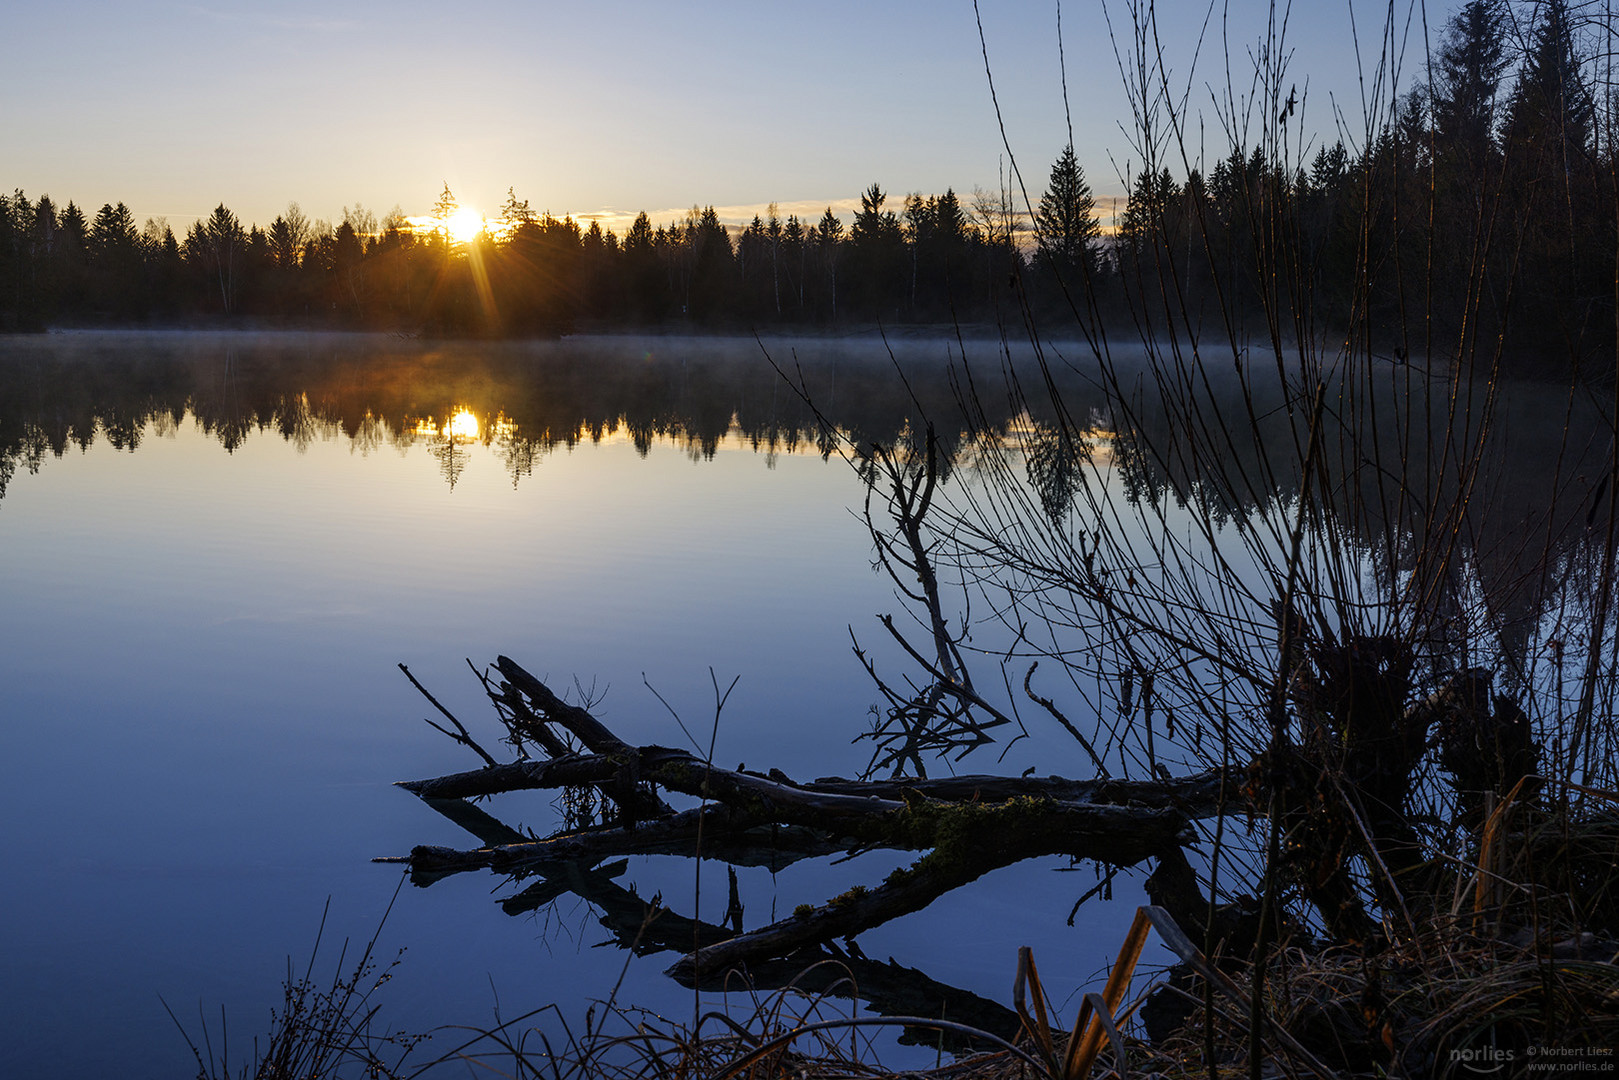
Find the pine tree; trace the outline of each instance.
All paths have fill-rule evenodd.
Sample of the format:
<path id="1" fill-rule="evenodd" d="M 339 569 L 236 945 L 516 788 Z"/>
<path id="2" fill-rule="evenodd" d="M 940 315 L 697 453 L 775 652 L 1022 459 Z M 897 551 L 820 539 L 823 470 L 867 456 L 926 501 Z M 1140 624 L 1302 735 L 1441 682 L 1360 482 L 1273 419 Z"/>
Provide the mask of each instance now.
<path id="1" fill-rule="evenodd" d="M 1035 217 L 1036 234 L 1040 256 L 1071 286 L 1079 283 L 1072 278 L 1077 274 L 1088 274 L 1092 268 L 1092 246 L 1100 241 L 1101 231 L 1095 213 L 1094 198 L 1072 146 L 1065 146 L 1052 168 L 1047 188 L 1041 199 Z"/>
<path id="2" fill-rule="evenodd" d="M 220 203 L 207 219 L 195 224 L 187 239 L 188 254 L 198 263 L 217 289 L 222 313 L 229 315 L 238 310 L 238 293 L 246 246 L 246 235 L 236 215 Z"/>
<path id="3" fill-rule="evenodd" d="M 896 213 L 882 209 L 887 198 L 878 184 L 874 183 L 861 195 L 861 210 L 855 217 L 848 236 L 849 275 L 868 313 L 881 318 L 900 302 L 905 283 L 905 236 Z"/>
<path id="4" fill-rule="evenodd" d="M 1519 295 L 1534 313 L 1532 333 L 1527 322 L 1520 322 L 1526 349 L 1577 356 L 1590 347 L 1585 336 L 1596 326 L 1612 327 L 1612 318 L 1596 314 L 1613 303 L 1612 243 L 1590 224 L 1606 216 L 1597 211 L 1602 186 L 1592 151 L 1594 107 L 1590 88 L 1583 77 L 1567 0 L 1542 0 L 1522 67 L 1507 104 L 1502 140 L 1506 163 L 1506 191 L 1515 234 Z"/>
<path id="5" fill-rule="evenodd" d="M 831 321 L 835 322 L 837 318 L 838 280 L 837 273 L 844 243 L 842 222 L 832 212 L 828 206 L 812 234 L 827 279 Z"/>
<path id="6" fill-rule="evenodd" d="M 622 262 L 627 295 L 633 317 L 641 321 L 655 321 L 662 318 L 667 306 L 668 287 L 659 265 L 660 229 L 655 232 L 645 211 L 639 213 L 626 233 L 622 246 Z"/>
<path id="7" fill-rule="evenodd" d="M 1167 239 L 1170 209 L 1179 193 L 1179 187 L 1166 167 L 1158 172 L 1146 170 L 1139 174 L 1131 191 L 1120 227 L 1121 238 L 1140 253 Z M 1222 164 L 1215 169 L 1215 200 L 1225 217 L 1230 210 L 1246 206 L 1246 199 L 1229 192 L 1227 199 L 1222 199 Z M 1240 163 L 1241 155 L 1233 155 Z"/>
<path id="8" fill-rule="evenodd" d="M 131 213 L 121 201 L 116 207 L 107 203 L 100 210 L 90 228 L 90 248 L 94 256 L 104 256 L 134 247 L 138 240 L 138 232 Z"/>
<path id="9" fill-rule="evenodd" d="M 809 245 L 805 228 L 797 216 L 790 214 L 783 229 L 782 236 L 783 261 L 787 269 L 788 288 L 796 303 L 796 309 L 802 317 L 805 300 L 805 286 L 808 268 Z"/>
<path id="10" fill-rule="evenodd" d="M 537 219 L 532 211 L 528 200 L 517 201 L 514 188 L 509 187 L 507 200 L 502 208 L 501 216 L 503 232 L 508 238 L 522 226 L 533 222 Z"/>
<path id="11" fill-rule="evenodd" d="M 449 221 L 459 209 L 458 203 L 446 181 L 443 191 L 436 201 L 431 215 L 435 224 L 434 233 L 445 245 L 449 245 L 451 241 Z"/>
<path id="12" fill-rule="evenodd" d="M 773 298 L 776 315 L 781 315 L 780 258 L 780 251 L 783 235 L 783 228 L 776 202 L 771 202 L 768 207 L 768 220 L 766 231 L 770 246 L 770 254 Z"/>
<path id="13" fill-rule="evenodd" d="M 1570 168 L 1572 160 L 1585 155 L 1590 145 L 1595 104 L 1581 74 L 1566 0 L 1544 0 L 1530 39 L 1528 54 L 1508 104 L 1505 139 L 1530 151 L 1563 158 L 1563 168 Z"/>
<path id="14" fill-rule="evenodd" d="M 293 235 L 292 229 L 284 216 L 278 215 L 272 223 L 268 235 L 271 259 L 276 267 L 285 270 L 297 269 L 300 247 Z"/>
<path id="15" fill-rule="evenodd" d="M 1492 151 L 1496 96 L 1505 62 L 1499 0 L 1469 0 L 1448 22 L 1445 35 L 1432 71 L 1434 91 L 1433 116 L 1441 155 L 1456 157 L 1467 169 L 1480 170 Z"/>
<path id="16" fill-rule="evenodd" d="M 104 204 L 91 225 L 88 239 L 89 279 L 93 302 L 98 309 L 126 318 L 138 315 L 144 305 L 144 260 L 139 233 L 128 207 L 121 202 L 115 205 Z"/>

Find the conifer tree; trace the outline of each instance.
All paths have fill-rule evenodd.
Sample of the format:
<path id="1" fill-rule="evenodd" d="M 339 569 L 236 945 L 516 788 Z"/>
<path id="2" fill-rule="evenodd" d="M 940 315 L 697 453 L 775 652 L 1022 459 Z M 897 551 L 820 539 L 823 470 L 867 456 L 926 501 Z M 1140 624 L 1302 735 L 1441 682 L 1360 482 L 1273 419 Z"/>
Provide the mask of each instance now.
<path id="1" fill-rule="evenodd" d="M 285 270 L 296 269 L 300 252 L 300 246 L 295 239 L 290 225 L 284 216 L 278 215 L 274 220 L 268 232 L 271 260 L 277 268 Z"/>
<path id="2" fill-rule="evenodd" d="M 1457 158 L 1466 168 L 1480 169 L 1492 150 L 1496 97 L 1505 61 L 1505 45 L 1501 32 L 1501 18 L 1498 0 L 1469 0 L 1449 21 L 1432 71 L 1434 96 L 1433 117 L 1441 154 Z"/>
<path id="3" fill-rule="evenodd" d="M 1091 189 L 1078 162 L 1072 144 L 1064 147 L 1052 168 L 1047 188 L 1041 198 L 1035 218 L 1039 254 L 1071 287 L 1080 283 L 1073 278 L 1078 274 L 1087 274 L 1092 268 L 1092 246 L 1100 240 L 1101 233 Z"/>
<path id="4" fill-rule="evenodd" d="M 882 318 L 899 302 L 904 283 L 905 238 L 899 219 L 894 212 L 883 210 L 887 195 L 874 182 L 861 196 L 861 210 L 855 217 L 849 232 L 849 275 L 869 314 Z"/>
<path id="5" fill-rule="evenodd" d="M 435 224 L 434 233 L 446 246 L 451 242 L 449 221 L 457 212 L 459 205 L 446 181 L 443 191 L 435 202 L 431 217 Z"/>
<path id="6" fill-rule="evenodd" d="M 835 322 L 837 318 L 838 280 L 837 272 L 842 253 L 843 229 L 842 221 L 833 214 L 831 208 L 827 207 L 824 214 L 813 232 L 814 240 L 827 281 L 831 320 Z"/>
<path id="7" fill-rule="evenodd" d="M 95 308 L 126 318 L 139 315 L 144 301 L 143 275 L 144 261 L 139 232 L 127 206 L 121 202 L 115 205 L 104 204 L 91 224 L 88 240 L 90 287 L 95 295 Z"/>
<path id="8" fill-rule="evenodd" d="M 209 279 L 211 291 L 216 291 L 222 313 L 229 315 L 237 312 L 239 288 L 247 237 L 236 215 L 220 203 L 207 219 L 194 224 L 186 239 L 186 257 Z"/>
<path id="9" fill-rule="evenodd" d="M 1508 125 L 1511 138 L 1554 139 L 1569 151 L 1582 152 L 1589 147 L 1594 107 L 1590 92 L 1582 76 L 1566 0 L 1544 0 L 1534 26 L 1525 61 L 1508 106 Z"/>
<path id="10" fill-rule="evenodd" d="M 807 275 L 808 246 L 805 229 L 796 215 L 790 214 L 782 231 L 783 261 L 787 269 L 788 287 L 796 302 L 796 309 L 802 316 L 804 305 L 805 283 Z"/>

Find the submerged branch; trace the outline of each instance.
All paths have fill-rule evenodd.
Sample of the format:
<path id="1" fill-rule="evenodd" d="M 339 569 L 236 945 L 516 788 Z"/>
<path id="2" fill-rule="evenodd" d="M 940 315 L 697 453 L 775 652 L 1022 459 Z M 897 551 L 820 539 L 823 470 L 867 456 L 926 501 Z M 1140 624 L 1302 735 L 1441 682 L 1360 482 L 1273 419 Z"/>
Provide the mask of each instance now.
<path id="1" fill-rule="evenodd" d="M 686 980 L 787 957 L 921 909 L 938 897 L 995 869 L 1034 857 L 1063 856 L 1125 866 L 1178 849 L 1191 840 L 1190 820 L 1219 813 L 1221 790 L 1237 786 L 1218 769 L 1179 779 L 1143 781 L 981 776 L 863 782 L 832 778 L 801 784 L 782 774 L 717 768 L 686 750 L 627 744 L 583 707 L 563 703 L 542 682 L 502 657 L 503 691 L 514 690 L 533 705 L 533 723 L 557 725 L 586 747 L 545 761 L 525 760 L 400 784 L 479 839 L 475 850 L 418 845 L 405 860 L 419 885 L 472 869 L 543 879 L 504 902 L 508 911 L 527 911 L 571 891 L 599 907 L 619 938 L 657 923 L 656 948 L 700 949 L 677 964 L 672 973 Z M 818 907 L 803 906 L 791 917 L 750 932 L 700 924 L 651 907 L 596 866 L 604 860 L 627 855 L 669 854 L 779 869 L 797 860 L 876 848 L 925 852 L 915 863 L 870 889 L 858 887 Z M 634 792 L 640 807 L 665 807 L 658 816 L 623 815 L 617 821 L 572 823 L 546 838 L 525 836 L 463 800 L 524 790 L 583 788 L 607 792 L 623 810 Z M 676 812 L 657 794 L 659 789 L 702 801 L 702 805 Z M 512 728 L 532 722 L 520 715 L 506 718 Z"/>
<path id="2" fill-rule="evenodd" d="M 700 950 L 676 963 L 668 972 L 679 979 L 746 965 L 755 960 L 787 955 L 804 945 L 853 936 L 896 917 L 920 910 L 939 897 L 993 870 L 1042 855 L 1062 854 L 1128 866 L 1153 855 L 1179 847 L 1192 839 L 1184 818 L 1172 810 L 1128 810 L 1116 807 L 1091 807 L 1084 810 L 1023 798 L 997 806 L 915 804 L 916 816 L 933 826 L 926 830 L 939 845 L 910 867 L 893 872 L 881 885 L 869 890 L 858 886 L 817 908 Z"/>
<path id="3" fill-rule="evenodd" d="M 471 850 L 424 845 L 413 848 L 408 860 L 413 873 L 430 876 L 433 880 L 451 873 L 482 869 L 508 873 L 530 872 L 546 863 L 599 860 L 617 855 L 674 855 L 722 860 L 736 866 L 764 866 L 776 871 L 804 858 L 844 853 L 850 846 L 815 830 L 773 824 L 759 815 L 723 805 L 709 805 L 639 826 L 598 828 L 560 833 L 540 840 L 509 832 L 505 839 Z"/>

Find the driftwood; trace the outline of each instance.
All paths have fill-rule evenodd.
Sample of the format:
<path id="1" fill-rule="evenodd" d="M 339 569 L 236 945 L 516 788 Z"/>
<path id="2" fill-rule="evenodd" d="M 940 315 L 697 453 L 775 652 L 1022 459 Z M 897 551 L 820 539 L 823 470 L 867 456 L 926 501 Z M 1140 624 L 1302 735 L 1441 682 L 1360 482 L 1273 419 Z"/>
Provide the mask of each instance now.
<path id="1" fill-rule="evenodd" d="M 521 757 L 469 771 L 399 784 L 475 836 L 479 846 L 463 849 L 419 845 L 404 859 L 416 884 L 425 885 L 450 874 L 483 869 L 531 882 L 501 903 L 512 914 L 532 911 L 567 893 L 587 899 L 619 943 L 638 952 L 675 950 L 684 954 L 668 972 L 684 983 L 707 983 L 739 970 L 760 986 L 822 963 L 856 982 L 867 1001 L 884 985 L 915 987 L 920 973 L 864 959 L 852 939 L 867 929 L 925 907 L 936 898 L 994 869 L 1027 859 L 1055 855 L 1124 867 L 1181 850 L 1191 839 L 1191 820 L 1216 814 L 1237 785 L 1218 772 L 1157 781 L 980 776 L 860 782 L 836 777 L 801 783 L 781 773 L 723 769 L 679 748 L 629 745 L 580 705 L 570 704 L 509 658 L 498 658 L 494 673 L 480 675 Z M 618 883 L 628 855 L 674 854 L 777 869 L 798 860 L 877 849 L 921 852 L 919 859 L 869 887 L 858 887 L 818 905 L 805 904 L 770 925 L 744 931 L 738 900 L 727 927 L 684 918 Z M 588 792 L 598 802 L 594 818 L 543 837 L 521 834 L 467 800 L 526 790 Z M 446 732 L 488 761 L 493 759 L 448 712 L 456 731 Z M 678 811 L 664 799 L 665 793 L 698 802 Z M 1000 1006 L 980 1003 L 987 1024 Z"/>
<path id="2" fill-rule="evenodd" d="M 1002 1004 L 936 981 L 917 969 L 866 957 L 852 941 L 841 947 L 834 941 L 798 950 L 789 960 L 755 962 L 747 968 L 748 983 L 757 990 L 773 990 L 791 986 L 803 992 L 860 997 L 879 1015 L 908 1016 L 939 1012 L 976 1029 L 1005 1038 L 1014 1037 L 1020 1024 L 1016 1014 Z M 735 936 L 737 930 L 680 915 L 618 883 L 629 866 L 624 858 L 601 864 L 594 858 L 531 863 L 526 873 L 539 879 L 501 902 L 502 909 L 512 916 L 524 915 L 570 894 L 590 903 L 615 944 L 639 955 L 688 951 L 697 944 L 713 946 Z M 457 799 L 427 799 L 427 804 L 490 845 L 523 841 L 523 837 L 476 806 Z M 675 976 L 684 985 L 718 990 L 729 981 L 727 971 L 702 976 L 684 970 Z M 430 857 L 419 863 L 412 855 L 412 879 L 419 885 L 429 884 L 443 875 L 432 869 Z M 938 1044 L 941 1033 L 932 1028 L 905 1032 L 900 1041 Z M 952 1049 L 978 1049 L 976 1042 L 946 1033 L 943 1044 Z M 705 845 L 704 857 L 720 857 Z"/>

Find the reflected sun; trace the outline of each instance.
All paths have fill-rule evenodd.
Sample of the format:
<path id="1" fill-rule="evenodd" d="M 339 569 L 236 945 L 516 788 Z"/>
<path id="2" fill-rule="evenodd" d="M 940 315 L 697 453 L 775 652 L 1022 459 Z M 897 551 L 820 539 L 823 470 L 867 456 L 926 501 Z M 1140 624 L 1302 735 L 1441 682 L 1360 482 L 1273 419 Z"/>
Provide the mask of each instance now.
<path id="1" fill-rule="evenodd" d="M 484 219 L 476 210 L 464 206 L 457 209 L 445 222 L 450 238 L 457 243 L 465 243 L 476 237 L 484 228 Z"/>
<path id="2" fill-rule="evenodd" d="M 478 439 L 480 434 L 480 424 L 477 416 L 467 409 L 461 409 L 453 415 L 446 426 L 445 433 L 454 441 L 474 441 Z"/>

